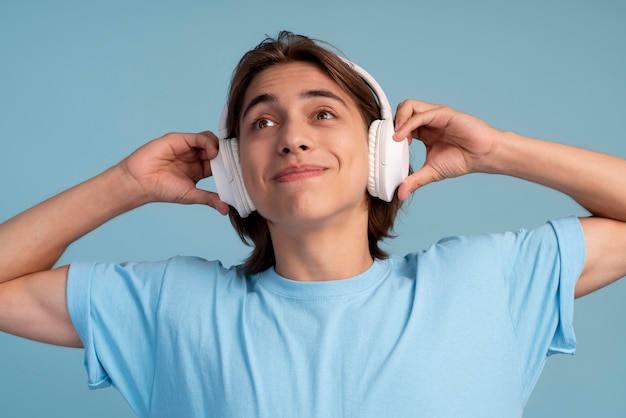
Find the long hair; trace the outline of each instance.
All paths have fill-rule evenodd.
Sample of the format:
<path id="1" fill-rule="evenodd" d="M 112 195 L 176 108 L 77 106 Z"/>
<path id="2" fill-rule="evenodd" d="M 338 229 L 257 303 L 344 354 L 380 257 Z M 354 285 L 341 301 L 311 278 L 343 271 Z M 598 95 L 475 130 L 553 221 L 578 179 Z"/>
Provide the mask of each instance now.
<path id="1" fill-rule="evenodd" d="M 367 126 L 381 117 L 377 99 L 366 82 L 347 64 L 334 53 L 319 44 L 323 42 L 282 30 L 275 38 L 267 38 L 243 56 L 233 73 L 228 98 L 228 117 L 226 123 L 229 137 L 237 137 L 239 133 L 239 122 L 246 92 L 255 77 L 264 70 L 274 65 L 296 62 L 305 62 L 315 65 L 335 82 L 355 101 Z M 256 210 L 243 219 L 235 209 L 231 208 L 229 215 L 232 224 L 244 243 L 254 248 L 245 262 L 244 269 L 247 274 L 254 274 L 272 267 L 275 263 L 275 255 L 267 222 Z M 379 243 L 382 239 L 390 237 L 394 222 L 402 203 L 396 195 L 391 202 L 385 202 L 368 194 L 368 238 L 370 255 L 374 258 L 383 259 L 388 257 L 387 253 L 380 248 Z"/>

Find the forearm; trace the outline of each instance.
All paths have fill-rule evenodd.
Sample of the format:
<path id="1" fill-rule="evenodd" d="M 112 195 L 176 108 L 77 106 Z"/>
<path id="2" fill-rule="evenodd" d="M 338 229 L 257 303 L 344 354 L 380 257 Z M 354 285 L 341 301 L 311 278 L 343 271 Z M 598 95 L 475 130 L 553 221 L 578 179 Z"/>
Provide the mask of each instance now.
<path id="1" fill-rule="evenodd" d="M 139 206 L 144 203 L 137 194 L 137 187 L 119 167 L 115 166 L 95 177 L 43 202 L 5 222 L 0 225 L 0 283 L 35 272 L 50 269 L 57 261 L 70 244 L 107 221 L 122 213 Z"/>
<path id="2" fill-rule="evenodd" d="M 617 220 L 626 221 L 626 160 L 618 157 L 561 144 L 539 140 L 526 138 L 511 132 L 503 132 L 502 137 L 491 156 L 485 161 L 481 171 L 514 176 L 553 188 L 570 196 L 590 212 L 595 215 Z"/>

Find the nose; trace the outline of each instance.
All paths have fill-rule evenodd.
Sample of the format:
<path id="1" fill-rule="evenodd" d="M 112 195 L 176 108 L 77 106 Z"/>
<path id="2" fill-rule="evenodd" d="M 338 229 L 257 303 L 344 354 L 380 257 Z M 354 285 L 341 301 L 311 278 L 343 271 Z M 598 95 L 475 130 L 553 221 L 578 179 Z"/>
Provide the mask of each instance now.
<path id="1" fill-rule="evenodd" d="M 280 136 L 278 143 L 278 152 L 282 155 L 286 155 L 292 153 L 299 153 L 309 151 L 313 148 L 314 144 L 311 134 L 306 123 L 304 122 L 293 120 L 287 120 L 289 121 L 284 121 L 281 127 Z"/>

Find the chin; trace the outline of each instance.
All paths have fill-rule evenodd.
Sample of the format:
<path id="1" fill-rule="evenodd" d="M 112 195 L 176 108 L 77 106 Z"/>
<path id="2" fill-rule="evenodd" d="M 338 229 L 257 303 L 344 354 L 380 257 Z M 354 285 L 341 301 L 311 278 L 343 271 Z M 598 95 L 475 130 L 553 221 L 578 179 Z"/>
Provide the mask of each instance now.
<path id="1" fill-rule="evenodd" d="M 367 200 L 364 198 L 348 204 L 338 205 L 334 205 L 329 201 L 324 202 L 317 195 L 312 201 L 306 200 L 291 201 L 280 204 L 274 204 L 271 210 L 266 212 L 260 209 L 260 213 L 267 219 L 270 224 L 290 226 L 297 229 L 316 227 L 330 226 L 337 227 L 346 226 L 354 222 L 359 222 L 363 219 L 367 220 L 368 215 Z"/>

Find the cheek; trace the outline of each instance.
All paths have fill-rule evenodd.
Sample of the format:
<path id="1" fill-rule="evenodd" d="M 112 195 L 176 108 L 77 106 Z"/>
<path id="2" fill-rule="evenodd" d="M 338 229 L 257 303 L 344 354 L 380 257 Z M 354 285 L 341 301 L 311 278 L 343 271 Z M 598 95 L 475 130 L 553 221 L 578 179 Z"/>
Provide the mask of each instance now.
<path id="1" fill-rule="evenodd" d="M 258 156 L 262 154 L 256 153 L 248 147 L 244 150 L 240 150 L 239 156 L 240 164 L 240 169 L 241 173 L 245 186 L 249 193 L 257 188 L 255 184 L 254 185 L 255 180 L 259 178 L 259 160 Z M 256 154 L 257 158 L 253 158 Z"/>
<path id="2" fill-rule="evenodd" d="M 359 161 L 358 167 L 354 167 L 356 172 L 358 168 L 359 178 L 363 185 L 364 189 L 367 189 L 367 185 L 369 180 L 369 162 L 368 153 L 365 153 L 363 157 Z"/>
<path id="3" fill-rule="evenodd" d="M 355 148 L 354 145 L 344 150 L 345 154 L 343 155 L 353 155 L 349 163 L 351 171 L 356 179 L 360 179 L 366 186 L 369 175 L 369 149 L 368 140 L 366 139 L 362 141 L 358 140 L 363 145 Z"/>
<path id="4" fill-rule="evenodd" d="M 260 161 L 259 156 L 264 155 L 257 151 L 251 142 L 246 142 L 239 139 L 239 169 L 243 178 L 245 185 L 249 192 L 253 188 L 250 182 L 256 177 L 255 173 L 257 172 Z"/>

